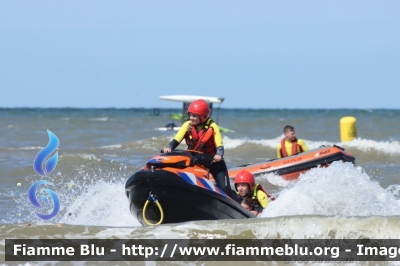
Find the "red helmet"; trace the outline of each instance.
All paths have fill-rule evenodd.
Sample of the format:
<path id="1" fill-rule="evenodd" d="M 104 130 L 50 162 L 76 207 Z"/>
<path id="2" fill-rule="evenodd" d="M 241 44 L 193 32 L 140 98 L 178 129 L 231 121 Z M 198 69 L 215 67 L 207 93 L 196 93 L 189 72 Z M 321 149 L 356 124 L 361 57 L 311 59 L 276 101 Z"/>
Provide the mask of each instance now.
<path id="1" fill-rule="evenodd" d="M 249 190 L 252 191 L 253 191 L 255 184 L 255 180 L 253 175 L 249 172 L 245 170 L 243 170 L 237 174 L 234 180 L 235 187 L 236 189 L 237 184 L 240 183 L 247 183 L 249 186 Z"/>
<path id="2" fill-rule="evenodd" d="M 209 106 L 205 100 L 199 99 L 200 100 L 196 100 L 191 103 L 188 108 L 188 113 L 190 113 L 195 114 L 200 116 L 202 122 L 203 122 L 208 118 L 210 114 L 210 110 Z"/>

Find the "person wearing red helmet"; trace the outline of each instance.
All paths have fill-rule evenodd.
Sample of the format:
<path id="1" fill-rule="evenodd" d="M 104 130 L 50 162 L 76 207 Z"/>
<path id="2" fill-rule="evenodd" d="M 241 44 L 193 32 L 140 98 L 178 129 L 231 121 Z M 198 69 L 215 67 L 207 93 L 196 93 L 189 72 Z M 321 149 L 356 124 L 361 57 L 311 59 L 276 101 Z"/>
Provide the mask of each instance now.
<path id="1" fill-rule="evenodd" d="M 220 188 L 229 196 L 234 200 L 238 201 L 236 193 L 231 188 L 227 169 L 224 159 L 223 161 L 224 149 L 222 136 L 218 126 L 210 117 L 210 109 L 208 103 L 201 99 L 193 101 L 189 106 L 188 109 L 189 120 L 184 123 L 173 139 L 164 150 L 164 154 L 173 150 L 185 139 L 187 145 L 189 150 L 196 150 L 213 156 L 213 162 L 211 165 L 207 166 L 218 186 Z"/>
<path id="2" fill-rule="evenodd" d="M 249 171 L 243 170 L 237 174 L 234 181 L 235 187 L 240 200 L 242 203 L 245 199 L 249 199 L 251 204 L 251 212 L 256 215 L 260 213 L 267 207 L 269 200 L 275 200 L 272 196 L 268 194 L 260 184 L 255 184 L 255 180 L 253 175 Z"/>

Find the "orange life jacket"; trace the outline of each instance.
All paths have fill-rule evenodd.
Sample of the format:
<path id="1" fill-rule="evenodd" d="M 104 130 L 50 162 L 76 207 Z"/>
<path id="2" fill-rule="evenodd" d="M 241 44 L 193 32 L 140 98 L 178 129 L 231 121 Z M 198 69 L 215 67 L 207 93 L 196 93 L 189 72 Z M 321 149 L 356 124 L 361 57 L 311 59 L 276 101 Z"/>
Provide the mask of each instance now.
<path id="1" fill-rule="evenodd" d="M 216 147 L 214 139 L 214 131 L 212 127 L 209 126 L 214 122 L 210 119 L 209 118 L 198 133 L 195 126 L 191 126 L 191 129 L 186 132 L 185 136 L 185 140 L 189 150 L 193 150 L 200 151 L 204 153 L 209 154 L 213 157 L 216 153 Z"/>
<path id="2" fill-rule="evenodd" d="M 292 155 L 303 152 L 302 146 L 297 143 L 297 139 L 295 139 L 292 143 Z M 289 156 L 288 155 L 286 148 L 285 142 L 285 138 L 284 137 L 281 141 L 281 149 L 280 151 L 282 158 L 285 157 Z M 298 147 L 299 151 L 298 153 L 297 149 Z"/>

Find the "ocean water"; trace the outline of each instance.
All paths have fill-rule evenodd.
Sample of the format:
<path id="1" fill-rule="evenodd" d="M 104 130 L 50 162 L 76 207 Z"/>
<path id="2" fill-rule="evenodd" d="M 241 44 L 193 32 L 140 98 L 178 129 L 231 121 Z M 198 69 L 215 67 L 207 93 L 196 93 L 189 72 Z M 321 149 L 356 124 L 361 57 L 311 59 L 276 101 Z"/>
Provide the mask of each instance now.
<path id="1" fill-rule="evenodd" d="M 334 163 L 328 168 L 316 168 L 302 175 L 298 181 L 286 181 L 272 174 L 262 176 L 257 180 L 276 198 L 259 218 L 242 220 L 201 221 L 151 227 L 144 227 L 130 214 L 124 190 L 125 181 L 172 140 L 175 132 L 155 130 L 171 121 L 171 114 L 180 113 L 180 109 L 159 109 L 158 115 L 151 109 L 0 109 L 0 170 L 0 230 L 2 237 L 0 244 L 0 260 L 4 260 L 4 238 L 133 238 L 137 239 L 168 238 L 249 238 L 272 239 L 281 238 L 304 239 L 325 238 L 332 239 L 355 238 L 377 238 L 400 239 L 400 110 L 350 110 L 222 109 L 212 115 L 219 125 L 235 131 L 224 133 L 225 159 L 229 168 L 244 164 L 261 162 L 276 157 L 276 146 L 283 136 L 282 128 L 289 124 L 295 127 L 298 138 L 304 139 L 309 149 L 317 148 L 322 145 L 340 145 L 356 157 L 356 167 L 349 163 Z M 32 205 L 28 198 L 28 190 L 32 184 L 43 179 L 51 183 L 48 187 L 58 195 L 61 207 L 60 212 L 52 219 L 43 222 L 36 214 L 37 208 Z M 54 171 L 48 177 L 41 177 L 33 169 L 34 158 L 48 143 L 47 129 L 59 138 L 58 162 Z M 339 120 L 345 116 L 354 116 L 357 120 L 357 138 L 350 142 L 340 143 Z M 41 212 L 53 208 L 50 203 Z M 36 265 L 45 263 L 32 262 L 25 265 Z M 184 150 L 185 144 L 178 147 Z"/>

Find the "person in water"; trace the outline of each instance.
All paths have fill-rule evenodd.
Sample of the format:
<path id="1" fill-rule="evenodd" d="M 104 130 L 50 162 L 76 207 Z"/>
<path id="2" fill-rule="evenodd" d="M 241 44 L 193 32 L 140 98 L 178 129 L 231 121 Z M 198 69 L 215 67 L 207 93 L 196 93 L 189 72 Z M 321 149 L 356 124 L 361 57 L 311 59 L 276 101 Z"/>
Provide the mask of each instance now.
<path id="1" fill-rule="evenodd" d="M 173 151 L 185 138 L 186 143 L 188 146 L 188 150 L 196 150 L 212 156 L 213 158 L 213 163 L 207 166 L 206 166 L 209 170 L 217 184 L 218 187 L 234 200 L 238 202 L 237 194 L 231 189 L 229 178 L 227 172 L 227 167 L 223 159 L 224 151 L 222 136 L 218 126 L 210 117 L 210 109 L 208 104 L 204 100 L 200 99 L 194 101 L 189 105 L 188 110 L 189 120 L 184 123 L 173 139 L 163 151 L 165 153 Z"/>
<path id="2" fill-rule="evenodd" d="M 244 198 L 241 202 L 241 206 L 246 209 L 250 211 L 251 211 L 251 203 L 249 198 L 248 197 Z"/>
<path id="3" fill-rule="evenodd" d="M 267 207 L 269 200 L 275 200 L 272 196 L 268 194 L 260 184 L 255 184 L 255 180 L 253 175 L 249 171 L 243 170 L 237 174 L 234 181 L 235 187 L 240 201 L 242 202 L 247 199 L 250 203 L 250 211 L 255 215 L 257 215 L 263 211 Z"/>
<path id="4" fill-rule="evenodd" d="M 168 129 L 171 130 L 175 129 L 173 128 L 178 126 L 173 122 L 171 121 L 169 122 L 164 126 Z"/>
<path id="5" fill-rule="evenodd" d="M 288 125 L 284 127 L 283 131 L 285 136 L 278 145 L 277 148 L 277 158 L 281 158 L 297 154 L 303 152 L 307 151 L 308 149 L 305 143 L 302 139 L 297 139 L 294 127 Z"/>

